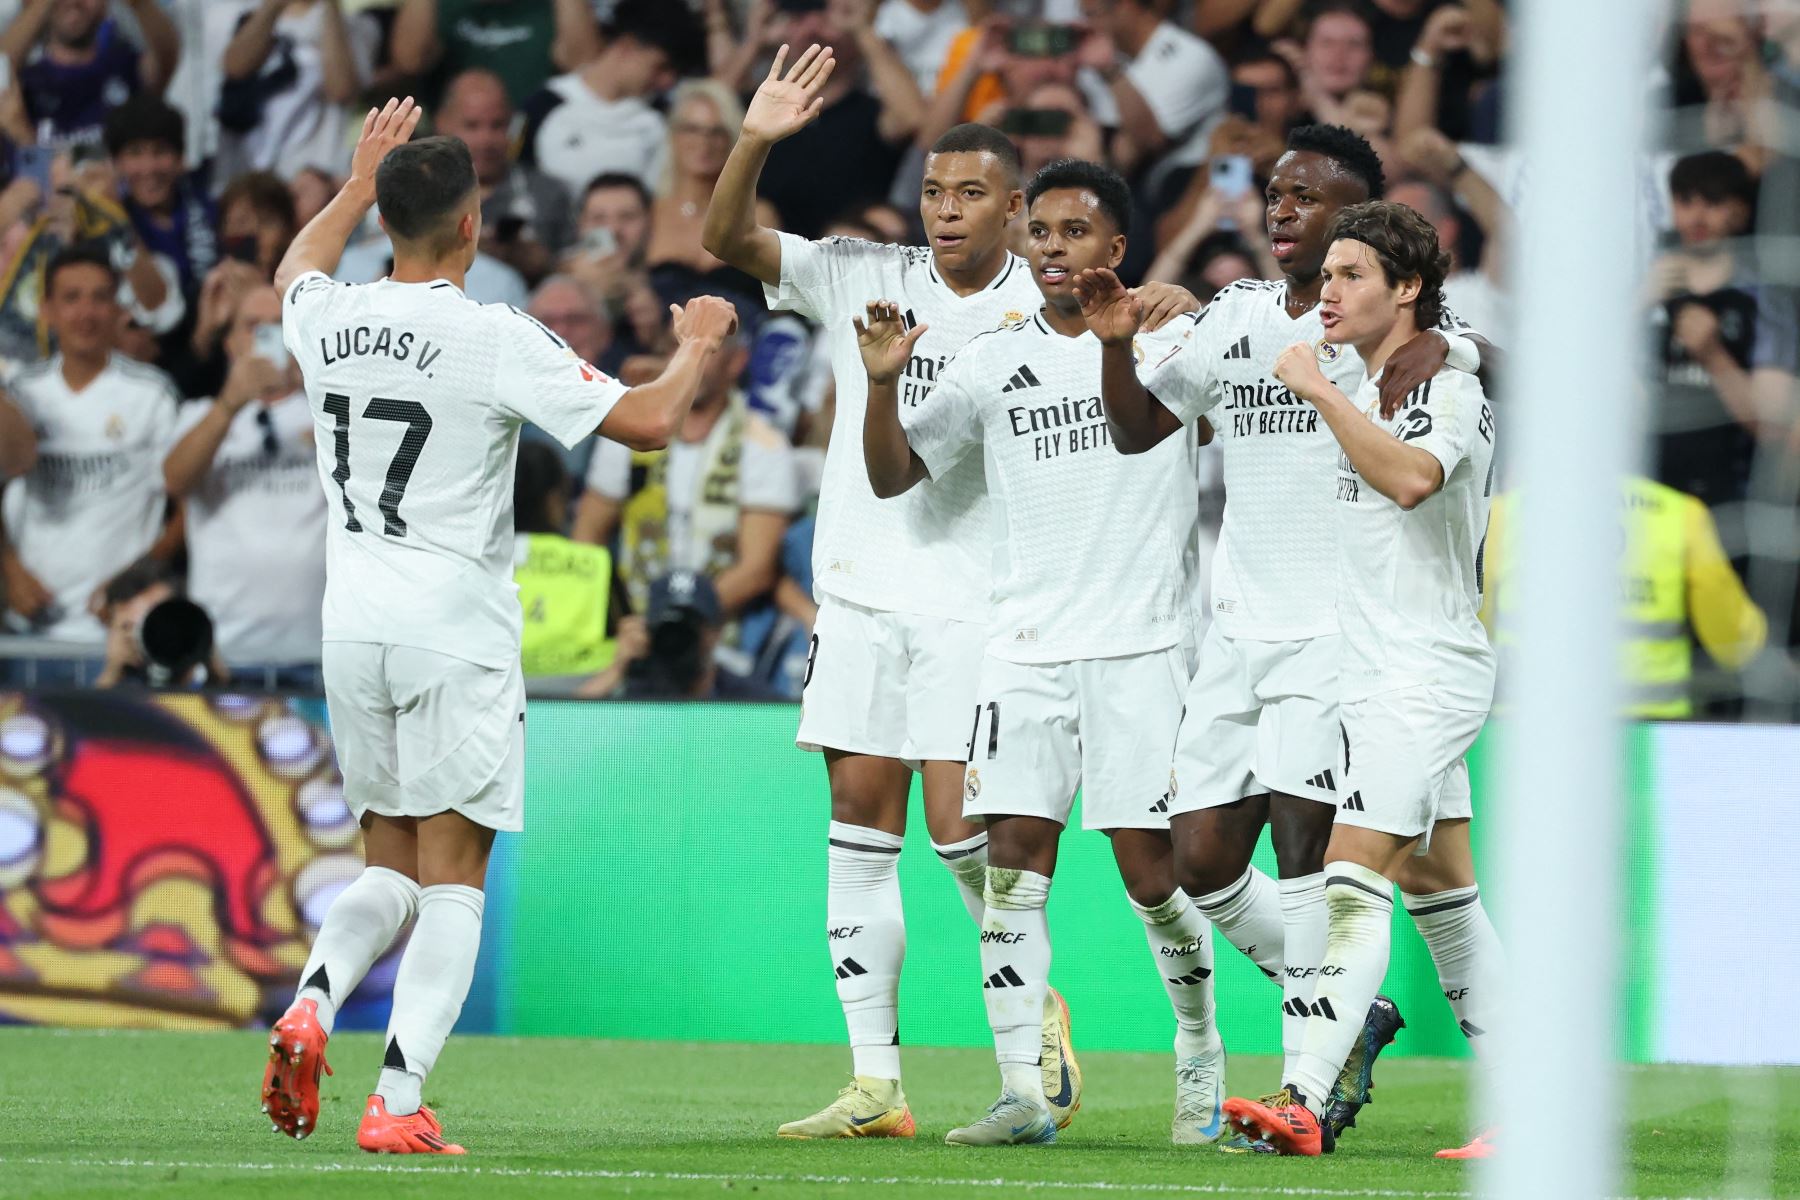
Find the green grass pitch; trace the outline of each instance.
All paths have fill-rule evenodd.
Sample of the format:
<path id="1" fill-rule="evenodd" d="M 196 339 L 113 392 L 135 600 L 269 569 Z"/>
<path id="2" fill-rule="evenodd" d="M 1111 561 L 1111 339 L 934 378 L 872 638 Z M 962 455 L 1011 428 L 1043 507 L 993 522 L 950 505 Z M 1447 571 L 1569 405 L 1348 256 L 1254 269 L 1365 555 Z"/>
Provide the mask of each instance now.
<path id="1" fill-rule="evenodd" d="M 977 1150 L 943 1145 L 945 1130 L 977 1114 L 997 1090 L 992 1059 L 982 1050 L 907 1050 L 908 1094 L 920 1127 L 915 1141 L 796 1143 L 773 1138 L 776 1123 L 819 1107 L 844 1079 L 847 1054 L 839 1047 L 453 1038 L 426 1090 L 452 1136 L 471 1148 L 464 1159 L 373 1158 L 353 1146 L 358 1105 L 378 1070 L 380 1047 L 373 1034 L 334 1039 L 319 1134 L 301 1144 L 271 1133 L 256 1109 L 267 1035 L 76 1032 L 0 1029 L 0 1197 L 74 1196 L 483 1198 L 588 1196 L 809 1198 L 818 1197 L 1082 1197 L 1277 1196 L 1454 1197 L 1469 1194 L 1474 1182 L 1466 1165 L 1433 1161 L 1432 1151 L 1463 1138 L 1467 1080 L 1464 1065 L 1433 1060 L 1382 1061 L 1375 1104 L 1331 1159 L 1295 1160 L 1173 1148 L 1168 1141 L 1173 1072 L 1167 1056 L 1098 1053 L 1082 1057 L 1088 1086 L 1083 1110 L 1056 1146 Z M 1646 1197 L 1800 1195 L 1800 1072 L 1670 1068 L 1629 1070 L 1625 1194 Z M 1273 1080 L 1274 1060 L 1243 1058 L 1231 1064 L 1232 1088 L 1258 1094 Z M 1587 1096 L 1545 1097 L 1545 1121 L 1565 1121 L 1577 1138 Z"/>

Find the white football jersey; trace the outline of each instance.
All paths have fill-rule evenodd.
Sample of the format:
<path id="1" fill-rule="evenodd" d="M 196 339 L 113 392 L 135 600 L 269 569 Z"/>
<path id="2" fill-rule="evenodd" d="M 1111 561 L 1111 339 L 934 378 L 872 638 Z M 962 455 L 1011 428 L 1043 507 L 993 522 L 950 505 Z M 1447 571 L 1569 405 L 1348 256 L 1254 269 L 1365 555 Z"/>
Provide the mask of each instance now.
<path id="1" fill-rule="evenodd" d="M 977 335 L 1036 312 L 1042 299 L 1024 260 L 1012 255 L 987 289 L 961 298 L 937 274 L 929 249 L 838 238 L 810 241 L 783 232 L 780 285 L 764 289 L 770 307 L 795 311 L 820 323 L 829 348 L 836 389 L 836 413 L 824 469 L 813 551 L 815 588 L 868 608 L 966 620 L 986 620 L 989 601 L 989 527 L 985 486 L 979 460 L 972 458 L 926 486 L 889 500 L 877 499 L 869 485 L 862 447 L 868 383 L 852 323 L 870 301 L 886 299 L 899 304 L 908 326 L 928 325 L 898 386 L 902 411 L 917 407 L 931 392 L 947 360 Z"/>
<path id="2" fill-rule="evenodd" d="M 227 664 L 277 664 L 319 661 L 321 641 L 321 614 L 325 582 L 326 527 L 330 514 L 317 475 L 313 420 L 304 396 L 298 392 L 268 405 L 255 400 L 236 412 L 210 467 L 187 498 L 185 513 L 189 564 L 188 593 L 214 618 L 215 642 Z M 186 404 L 180 415 L 180 436 L 184 436 L 212 410 L 214 400 Z"/>
<path id="3" fill-rule="evenodd" d="M 8 509 L 6 531 L 22 562 L 54 596 L 62 618 L 40 631 L 46 637 L 97 644 L 104 641 L 105 629 L 86 607 L 93 592 L 152 548 L 167 510 L 161 464 L 175 434 L 179 396 L 171 380 L 160 371 L 115 353 L 104 370 L 79 392 L 72 392 L 64 379 L 61 354 L 20 371 L 7 382 L 14 399 L 37 433 L 38 453 L 36 467 L 16 484 L 22 495 Z"/>
<path id="4" fill-rule="evenodd" d="M 1405 687 L 1428 686 L 1447 707 L 1486 712 L 1492 701 L 1496 659 L 1478 615 L 1483 584 L 1483 557 L 1493 480 L 1494 418 L 1476 377 L 1447 369 L 1415 390 L 1391 420 L 1380 419 L 1378 383 L 1366 380 L 1352 400 L 1378 427 L 1438 458 L 1444 472 L 1444 487 L 1408 512 L 1364 481 L 1340 451 L 1337 483 L 1338 603 L 1342 630 L 1341 699 L 1351 701 Z"/>
<path id="5" fill-rule="evenodd" d="M 930 490 L 981 447 L 993 520 L 985 544 L 992 561 L 993 599 L 988 653 L 1011 662 L 1040 663 L 1136 655 L 1176 645 L 1189 633 L 1189 575 L 1197 518 L 1194 439 L 1173 436 L 1144 455 L 1123 455 L 1112 446 L 1101 397 L 1102 347 L 1092 333 L 1064 337 L 1037 315 L 975 339 L 948 363 L 929 399 L 901 413 L 910 444 L 933 477 L 913 490 Z"/>
<path id="6" fill-rule="evenodd" d="M 627 388 L 580 360 L 564 342 L 534 319 L 510 306 L 475 304 L 449 281 L 349 285 L 310 271 L 292 283 L 284 299 L 284 337 L 303 374 L 313 420 L 317 467 L 329 506 L 323 640 L 407 644 L 497 669 L 517 660 L 522 619 L 512 578 L 514 473 L 519 426 L 529 420 L 569 447 L 593 432 Z"/>
<path id="7" fill-rule="evenodd" d="M 1212 615 L 1226 636 L 1269 641 L 1301 640 L 1336 632 L 1331 479 L 1338 445 L 1316 410 L 1275 379 L 1272 369 L 1281 352 L 1298 341 L 1316 345 L 1323 373 L 1347 395 L 1355 395 L 1366 374 L 1355 348 L 1326 344 L 1317 306 L 1297 318 L 1286 314 L 1284 281 L 1241 280 L 1222 290 L 1208 307 L 1138 337 L 1139 380 L 1185 424 L 1207 415 L 1222 446 L 1226 503 L 1212 567 Z M 1464 328 L 1447 313 L 1444 327 Z"/>

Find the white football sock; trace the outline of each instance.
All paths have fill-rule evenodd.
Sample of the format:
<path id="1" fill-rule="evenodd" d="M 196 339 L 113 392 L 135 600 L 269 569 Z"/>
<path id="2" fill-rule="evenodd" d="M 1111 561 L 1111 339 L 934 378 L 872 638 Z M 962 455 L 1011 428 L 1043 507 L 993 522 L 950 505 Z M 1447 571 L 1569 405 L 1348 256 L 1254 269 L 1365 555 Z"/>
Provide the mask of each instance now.
<path id="1" fill-rule="evenodd" d="M 1504 950 L 1481 903 L 1477 886 L 1419 896 L 1402 893 L 1403 901 L 1432 956 L 1443 992 L 1474 1054 L 1479 1070 L 1493 1068 L 1493 1027 L 1504 1017 L 1506 966 Z"/>
<path id="2" fill-rule="evenodd" d="M 1279 983 L 1283 964 L 1284 933 L 1281 908 L 1274 880 L 1253 866 L 1246 869 L 1244 876 L 1220 891 L 1193 898 L 1193 903 L 1233 946 L 1255 963 L 1265 976 Z"/>
<path id="3" fill-rule="evenodd" d="M 1214 1028 L 1213 957 L 1210 923 L 1179 889 L 1164 902 L 1151 908 L 1131 903 L 1144 925 L 1149 945 L 1177 1018 L 1176 1053 L 1182 1059 L 1210 1050 L 1218 1037 Z"/>
<path id="4" fill-rule="evenodd" d="M 961 899 L 978 929 L 984 918 L 984 897 L 988 839 L 985 831 L 963 841 L 947 844 L 932 843 L 934 850 L 955 879 Z"/>
<path id="5" fill-rule="evenodd" d="M 1041 1057 L 1041 1033 L 1051 960 L 1046 907 L 1051 878 L 1031 871 L 988 866 L 981 950 L 984 1000 L 1005 1087 L 1023 1098 L 1045 1104 L 1039 1061 Z"/>
<path id="6" fill-rule="evenodd" d="M 1327 936 L 1326 890 L 1324 873 L 1279 880 L 1280 907 L 1284 926 L 1282 1032 L 1284 1075 L 1296 1065 L 1304 1039 L 1309 1010 L 1313 997 L 1318 969 L 1325 952 Z"/>
<path id="7" fill-rule="evenodd" d="M 416 881 L 385 867 L 366 867 L 332 902 L 314 940 L 295 1000 L 315 1000 L 319 1023 L 328 1037 L 333 1030 L 337 1008 L 350 996 L 374 962 L 391 947 L 399 933 L 417 912 L 420 890 Z"/>
<path id="8" fill-rule="evenodd" d="M 1296 1066 L 1283 1079 L 1297 1087 L 1316 1116 L 1320 1114 L 1352 1048 L 1387 969 L 1391 942 L 1392 884 L 1379 873 L 1349 861 L 1334 861 L 1325 863 L 1328 940 L 1315 985 L 1301 1053 Z"/>
<path id="9" fill-rule="evenodd" d="M 903 838 L 898 834 L 832 821 L 829 827 L 827 908 L 829 949 L 840 1003 L 844 1011 L 856 1075 L 897 1081 L 900 1077 L 897 1006 L 900 973 L 907 943 L 897 869 Z"/>
<path id="10" fill-rule="evenodd" d="M 421 1089 L 461 1011 L 470 986 L 479 949 L 485 898 L 481 889 L 457 884 L 440 884 L 422 888 L 415 930 L 400 962 L 395 981 L 386 1055 L 377 1090 L 392 1115 L 406 1115 L 418 1111 Z"/>

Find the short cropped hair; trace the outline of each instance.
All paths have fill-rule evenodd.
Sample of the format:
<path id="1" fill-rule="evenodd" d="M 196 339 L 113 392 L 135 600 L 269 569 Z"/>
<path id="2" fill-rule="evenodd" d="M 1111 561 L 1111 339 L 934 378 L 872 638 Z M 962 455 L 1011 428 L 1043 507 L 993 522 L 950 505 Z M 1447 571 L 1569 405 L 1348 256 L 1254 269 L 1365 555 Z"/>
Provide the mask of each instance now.
<path id="1" fill-rule="evenodd" d="M 1333 160 L 1343 170 L 1359 179 L 1365 186 L 1369 199 L 1381 199 L 1385 189 L 1385 176 L 1379 154 L 1365 138 L 1344 126 L 1314 124 L 1297 127 L 1288 134 L 1287 151 L 1316 153 Z"/>
<path id="2" fill-rule="evenodd" d="M 105 272 L 111 281 L 111 290 L 116 293 L 121 282 L 120 275 L 105 248 L 96 242 L 89 241 L 74 244 L 57 251 L 50 259 L 46 267 L 43 282 L 43 296 L 48 297 L 53 294 L 57 276 L 64 270 L 80 266 L 93 266 Z"/>
<path id="3" fill-rule="evenodd" d="M 649 190 L 639 177 L 622 172 L 613 171 L 603 173 L 590 180 L 583 191 L 581 199 L 584 205 L 589 196 L 599 190 L 623 189 L 633 192 L 647 211 L 651 207 L 652 198 Z"/>
<path id="4" fill-rule="evenodd" d="M 929 149 L 928 154 L 973 153 L 990 153 L 997 159 L 1004 169 L 1009 186 L 1017 187 L 1022 171 L 1022 166 L 1018 149 L 1008 136 L 993 126 L 970 122 L 953 126 L 938 137 Z"/>
<path id="5" fill-rule="evenodd" d="M 157 95 L 139 91 L 107 113 L 103 125 L 103 142 L 109 155 L 118 156 L 129 144 L 146 141 L 162 143 L 178 154 L 185 154 L 185 123 L 181 113 Z"/>
<path id="6" fill-rule="evenodd" d="M 1390 284 L 1417 277 L 1422 282 L 1414 313 L 1420 330 L 1436 328 L 1443 320 L 1444 302 L 1443 285 L 1451 266 L 1450 256 L 1439 245 L 1436 230 L 1421 214 L 1407 206 L 1387 201 L 1372 201 L 1343 208 L 1334 219 L 1328 233 L 1328 243 L 1347 238 L 1367 245 L 1373 252 Z"/>
<path id="7" fill-rule="evenodd" d="M 1676 161 L 1670 171 L 1669 184 L 1671 195 L 1677 199 L 1701 199 L 1715 204 L 1736 199 L 1753 208 L 1756 198 L 1756 183 L 1744 161 L 1735 155 L 1724 151 L 1712 150 L 1686 156 Z"/>
<path id="8" fill-rule="evenodd" d="M 438 250 L 448 249 L 455 236 L 449 218 L 459 215 L 463 204 L 478 185 L 468 146 L 458 138 L 441 135 L 412 141 L 391 151 L 376 170 L 376 197 L 380 215 L 392 237 Z"/>
<path id="9" fill-rule="evenodd" d="M 1093 192 L 1101 208 L 1120 234 L 1128 234 L 1131 214 L 1131 195 L 1129 186 L 1118 172 L 1102 164 L 1076 159 L 1066 158 L 1052 161 L 1039 170 L 1028 183 L 1026 191 L 1027 208 L 1048 191 L 1063 189 L 1076 189 Z"/>

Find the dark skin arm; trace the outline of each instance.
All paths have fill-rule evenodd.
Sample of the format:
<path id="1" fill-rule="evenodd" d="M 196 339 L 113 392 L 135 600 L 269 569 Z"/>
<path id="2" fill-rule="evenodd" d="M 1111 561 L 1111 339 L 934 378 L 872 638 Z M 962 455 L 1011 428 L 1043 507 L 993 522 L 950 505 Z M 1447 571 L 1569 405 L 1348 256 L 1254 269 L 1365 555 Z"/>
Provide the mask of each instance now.
<path id="1" fill-rule="evenodd" d="M 1123 285 L 1112 270 L 1102 268 L 1082 272 L 1073 282 L 1088 327 L 1102 341 L 1102 400 L 1113 444 L 1124 454 L 1144 453 L 1181 429 L 1181 421 L 1138 381 L 1133 340 L 1143 324 L 1145 314 L 1143 301 Z"/>
<path id="2" fill-rule="evenodd" d="M 1441 370 L 1448 356 L 1448 343 L 1437 330 L 1427 330 L 1414 337 L 1390 356 L 1380 384 L 1380 409 L 1383 420 L 1389 419 L 1403 406 L 1407 396 Z M 1503 357 L 1500 351 L 1479 334 L 1462 334 L 1477 346 L 1481 360 L 1477 376 L 1488 396 L 1496 395 Z"/>
<path id="3" fill-rule="evenodd" d="M 906 332 L 897 303 L 884 300 L 867 304 L 866 319 L 852 318 L 868 378 L 868 398 L 864 421 L 863 446 L 866 466 L 874 493 L 885 500 L 901 494 L 930 477 L 923 460 L 912 450 L 899 417 L 897 380 L 907 364 L 916 341 L 928 327 L 921 324 Z"/>

